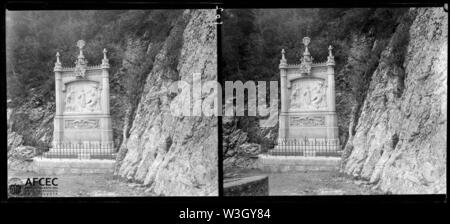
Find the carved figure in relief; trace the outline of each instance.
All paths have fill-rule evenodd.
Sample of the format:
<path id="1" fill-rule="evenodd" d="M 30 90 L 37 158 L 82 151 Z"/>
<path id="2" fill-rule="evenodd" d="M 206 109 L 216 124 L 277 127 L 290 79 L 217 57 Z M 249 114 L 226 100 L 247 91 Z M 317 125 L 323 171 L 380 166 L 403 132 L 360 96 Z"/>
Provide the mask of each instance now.
<path id="1" fill-rule="evenodd" d="M 78 86 L 79 87 L 69 87 L 66 97 L 65 102 L 65 112 L 94 112 L 100 110 L 100 99 L 98 87 L 90 86 L 86 86 L 82 87 Z"/>
<path id="2" fill-rule="evenodd" d="M 291 95 L 291 106 L 290 104 L 291 109 L 301 108 L 299 107 L 301 106 L 299 101 L 300 95 L 300 89 L 296 88 L 297 89 L 294 89 Z"/>
<path id="3" fill-rule="evenodd" d="M 65 102 L 66 103 L 65 108 L 66 106 L 65 110 L 68 111 L 74 111 L 75 109 L 74 100 L 75 102 L 75 92 L 73 91 L 68 91 Z"/>
<path id="4" fill-rule="evenodd" d="M 316 86 L 314 86 L 311 92 L 311 104 L 317 109 L 324 106 L 325 101 L 324 99 L 326 95 L 326 88 L 323 82 L 319 82 Z"/>
<path id="5" fill-rule="evenodd" d="M 81 90 L 78 95 L 77 98 L 77 104 L 75 104 L 79 107 L 77 108 L 84 108 L 85 106 L 85 94 L 84 89 L 81 89 Z"/>
<path id="6" fill-rule="evenodd" d="M 311 104 L 311 91 L 310 86 L 306 86 L 305 90 L 304 88 L 301 95 L 301 105 L 305 106 L 305 107 Z"/>
<path id="7" fill-rule="evenodd" d="M 99 99 L 98 92 L 97 88 L 90 88 L 86 93 L 86 107 L 88 111 L 92 112 L 98 110 L 99 110 Z"/>
<path id="8" fill-rule="evenodd" d="M 290 104 L 291 109 L 312 110 L 320 109 L 321 108 L 326 107 L 326 84 L 322 81 L 316 81 L 312 82 L 306 82 L 302 85 L 298 84 L 294 85 L 292 89 L 291 100 L 291 106 Z"/>

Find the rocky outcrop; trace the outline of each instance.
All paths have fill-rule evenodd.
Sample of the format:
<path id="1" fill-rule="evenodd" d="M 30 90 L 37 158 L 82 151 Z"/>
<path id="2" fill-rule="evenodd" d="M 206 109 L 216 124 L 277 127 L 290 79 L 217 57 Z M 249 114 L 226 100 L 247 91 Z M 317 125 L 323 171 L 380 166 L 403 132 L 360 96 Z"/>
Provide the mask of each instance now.
<path id="1" fill-rule="evenodd" d="M 223 133 L 223 159 L 224 157 L 223 168 L 225 173 L 230 172 L 236 168 L 243 169 L 254 168 L 257 157 L 262 151 L 261 145 L 256 143 L 251 143 L 247 132 L 237 127 L 237 124 L 239 120 L 239 117 L 223 117 L 222 123 Z"/>
<path id="2" fill-rule="evenodd" d="M 355 136 L 346 144 L 351 151 L 344 165 L 344 172 L 369 181 L 385 192 L 398 193 L 446 193 L 447 104 L 448 15 L 442 8 L 421 8 L 410 10 L 399 25 L 387 46 L 382 53 L 378 66 L 372 76 L 369 89 L 360 114 L 355 130 Z"/>
<path id="3" fill-rule="evenodd" d="M 8 152 L 11 149 L 15 148 L 23 144 L 23 136 L 20 135 L 15 132 L 13 132 L 8 129 L 8 137 L 7 135 L 8 140 L 7 144 L 8 148 Z"/>
<path id="4" fill-rule="evenodd" d="M 47 147 L 51 143 L 53 131 L 54 103 L 50 103 L 43 105 L 33 105 L 33 101 L 20 106 L 8 108 L 7 118 L 8 126 L 8 147 L 16 147 L 22 145 L 31 145 L 41 147 Z"/>
<path id="5" fill-rule="evenodd" d="M 34 105 L 30 103 L 19 106 L 7 108 L 7 139 L 7 163 L 8 171 L 14 170 L 29 171 L 32 169 L 32 162 L 34 157 L 47 150 L 52 138 L 53 122 L 53 104 L 41 105 Z M 32 100 L 31 102 L 36 102 Z"/>
<path id="6" fill-rule="evenodd" d="M 115 174 L 130 181 L 142 183 L 147 186 L 158 195 L 217 195 L 217 168 L 217 118 L 202 116 L 175 116 L 171 114 L 170 107 L 171 102 L 177 102 L 184 97 L 180 94 L 169 93 L 168 89 L 175 81 L 182 80 L 192 84 L 193 73 L 202 73 L 202 81 L 216 80 L 217 59 L 216 54 L 216 34 L 213 10 L 186 10 L 178 19 L 157 55 L 151 71 L 147 78 L 129 133 L 129 137 L 122 144 L 117 161 Z M 210 94 L 203 94 L 202 98 L 206 97 Z"/>
<path id="7" fill-rule="evenodd" d="M 32 170 L 32 165 L 33 157 L 37 155 L 35 154 L 38 152 L 36 148 L 29 146 L 21 146 L 23 145 L 12 148 L 8 151 L 7 156 L 7 161 L 8 171 L 17 170 L 24 171 L 28 171 Z"/>

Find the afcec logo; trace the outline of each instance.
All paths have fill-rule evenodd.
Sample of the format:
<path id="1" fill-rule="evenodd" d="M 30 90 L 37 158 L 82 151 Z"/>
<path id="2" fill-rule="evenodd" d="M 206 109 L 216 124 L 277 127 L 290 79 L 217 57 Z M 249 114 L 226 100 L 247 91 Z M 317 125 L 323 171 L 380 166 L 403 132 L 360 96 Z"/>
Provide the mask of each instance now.
<path id="1" fill-rule="evenodd" d="M 58 179 L 59 178 L 55 178 L 45 177 L 47 178 L 41 177 L 43 178 L 28 178 L 26 181 L 25 186 L 30 186 L 51 187 L 55 187 L 59 185 L 57 183 Z"/>
<path id="2" fill-rule="evenodd" d="M 17 196 L 22 197 L 36 197 L 49 196 L 53 196 L 57 195 L 58 189 L 58 178 L 54 177 L 34 177 L 32 178 L 28 178 L 25 180 L 18 178 L 13 178 L 9 179 L 8 184 L 8 191 L 10 196 L 17 197 Z"/>
<path id="3" fill-rule="evenodd" d="M 21 179 L 19 178 L 10 178 L 8 182 L 8 193 L 13 196 L 17 196 L 21 194 L 23 189 L 23 183 Z"/>

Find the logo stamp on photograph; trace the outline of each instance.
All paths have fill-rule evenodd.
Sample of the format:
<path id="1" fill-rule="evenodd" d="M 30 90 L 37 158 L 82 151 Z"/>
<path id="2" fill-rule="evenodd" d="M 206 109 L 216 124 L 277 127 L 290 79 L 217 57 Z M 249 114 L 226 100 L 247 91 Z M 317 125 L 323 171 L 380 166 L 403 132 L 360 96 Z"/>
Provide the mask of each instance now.
<path id="1" fill-rule="evenodd" d="M 40 197 L 57 196 L 58 192 L 58 177 L 30 177 L 25 179 L 15 178 L 10 178 L 8 181 L 8 195 L 11 197 Z"/>

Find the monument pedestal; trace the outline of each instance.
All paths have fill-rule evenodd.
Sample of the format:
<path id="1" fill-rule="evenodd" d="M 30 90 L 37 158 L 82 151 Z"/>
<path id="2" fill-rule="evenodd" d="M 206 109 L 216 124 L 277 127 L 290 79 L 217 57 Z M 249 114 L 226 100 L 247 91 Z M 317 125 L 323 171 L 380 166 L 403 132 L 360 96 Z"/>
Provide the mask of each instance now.
<path id="1" fill-rule="evenodd" d="M 268 155 L 259 155 L 256 165 L 257 168 L 265 172 L 275 173 L 280 172 L 300 172 L 323 171 L 338 171 L 341 158 L 338 157 L 326 156 L 316 156 L 312 157 L 298 156 L 284 156 L 276 155 L 278 156 Z"/>
<path id="2" fill-rule="evenodd" d="M 40 174 L 51 175 L 60 175 L 69 174 L 73 175 L 80 174 L 105 174 L 112 173 L 114 168 L 115 160 L 111 159 L 75 159 L 53 158 L 36 158 L 33 160 L 32 171 Z"/>

